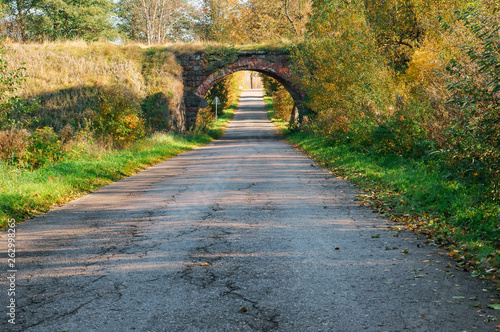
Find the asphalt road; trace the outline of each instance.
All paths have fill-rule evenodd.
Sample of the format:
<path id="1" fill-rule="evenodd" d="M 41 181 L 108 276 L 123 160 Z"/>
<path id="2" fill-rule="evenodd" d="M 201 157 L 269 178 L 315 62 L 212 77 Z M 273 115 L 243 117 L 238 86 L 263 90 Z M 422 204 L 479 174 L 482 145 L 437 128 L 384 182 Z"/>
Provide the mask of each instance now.
<path id="1" fill-rule="evenodd" d="M 312 161 L 282 140 L 266 117 L 260 91 L 248 90 L 243 94 L 238 111 L 225 136 L 213 143 L 181 155 L 27 222 L 17 227 L 16 325 L 8 323 L 7 278 L 1 278 L 1 331 L 365 331 L 494 331 L 498 322 L 484 323 L 494 316 L 496 310 L 485 308 L 493 293 L 492 284 L 471 278 L 464 272 L 456 270 L 445 252 L 428 244 L 410 233 L 397 233 L 388 229 L 390 223 L 354 201 L 358 191 L 344 181 L 313 165 Z M 4 232 L 0 239 L 0 250 L 6 254 L 7 236 Z M 8 269 L 5 261 L 2 274 Z"/>

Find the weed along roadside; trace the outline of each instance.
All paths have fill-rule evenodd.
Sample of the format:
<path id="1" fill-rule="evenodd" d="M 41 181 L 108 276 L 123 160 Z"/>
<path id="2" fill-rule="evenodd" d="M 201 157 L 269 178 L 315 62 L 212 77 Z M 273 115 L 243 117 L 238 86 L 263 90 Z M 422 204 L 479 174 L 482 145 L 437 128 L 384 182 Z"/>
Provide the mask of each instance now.
<path id="1" fill-rule="evenodd" d="M 2 162 L 0 164 L 0 221 L 2 229 L 7 229 L 8 221 L 14 219 L 19 222 L 45 212 L 56 206 L 61 205 L 94 191 L 106 185 L 134 174 L 148 167 L 192 149 L 205 145 L 221 136 L 234 114 L 237 104 L 237 100 L 219 116 L 217 123 L 208 123 L 205 131 L 192 132 L 184 135 L 176 134 L 156 133 L 147 138 L 140 139 L 124 149 L 114 150 L 100 150 L 68 154 L 58 162 L 48 164 L 36 169 L 22 168 Z"/>
<path id="2" fill-rule="evenodd" d="M 395 222 L 390 228 L 394 230 L 410 230 L 424 235 L 428 238 L 426 244 L 433 246 L 441 246 L 449 251 L 449 256 L 456 260 L 456 268 L 469 271 L 473 277 L 495 281 L 500 291 L 499 273 L 500 261 L 499 240 L 496 235 L 500 224 L 500 207 L 494 202 L 486 200 L 487 194 L 479 185 L 464 183 L 448 178 L 445 172 L 439 169 L 433 160 L 411 160 L 400 156 L 380 155 L 361 150 L 347 144 L 338 145 L 312 132 L 288 130 L 288 123 L 274 117 L 273 99 L 268 96 L 265 100 L 269 116 L 288 141 L 335 175 L 343 178 L 355 184 L 361 192 L 357 199 L 361 205 L 370 206 L 374 211 Z"/>

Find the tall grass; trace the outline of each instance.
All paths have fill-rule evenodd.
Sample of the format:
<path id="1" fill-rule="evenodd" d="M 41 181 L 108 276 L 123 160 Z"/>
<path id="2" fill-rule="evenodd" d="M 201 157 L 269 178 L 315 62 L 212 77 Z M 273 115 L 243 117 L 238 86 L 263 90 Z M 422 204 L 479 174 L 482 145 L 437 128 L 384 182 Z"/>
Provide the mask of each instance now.
<path id="1" fill-rule="evenodd" d="M 126 86 L 135 94 L 139 94 L 144 87 L 144 79 L 142 75 L 142 50 L 138 47 L 126 47 L 118 46 L 108 43 L 89 43 L 82 41 L 69 41 L 65 42 L 22 44 L 11 44 L 6 46 L 5 58 L 11 66 L 16 67 L 23 65 L 29 78 L 23 85 L 22 94 L 26 97 L 34 97 L 60 90 L 77 87 L 103 86 L 116 84 Z"/>

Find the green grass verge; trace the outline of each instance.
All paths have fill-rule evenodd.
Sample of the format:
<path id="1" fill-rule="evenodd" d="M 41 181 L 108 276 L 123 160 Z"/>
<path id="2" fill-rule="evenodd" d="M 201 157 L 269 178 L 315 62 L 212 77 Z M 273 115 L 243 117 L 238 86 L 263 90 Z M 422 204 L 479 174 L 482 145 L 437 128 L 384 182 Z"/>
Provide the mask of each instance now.
<path id="1" fill-rule="evenodd" d="M 445 245 L 450 251 L 450 255 L 457 259 L 459 267 L 469 270 L 473 276 L 489 279 L 498 279 L 498 270 L 500 266 L 500 205 L 486 199 L 487 194 L 481 186 L 469 183 L 463 183 L 458 179 L 452 179 L 431 160 L 412 160 L 397 156 L 383 156 L 359 150 L 356 146 L 338 145 L 314 133 L 287 130 L 285 122 L 273 120 L 283 133 L 288 141 L 296 146 L 337 175 L 357 184 L 363 194 L 358 197 L 361 204 L 368 205 L 384 216 L 398 222 L 404 222 L 405 228 L 420 232 L 429 236 L 429 245 Z M 271 98 L 265 98 L 269 116 L 273 114 Z"/>
<path id="2" fill-rule="evenodd" d="M 90 155 L 86 154 L 35 170 L 23 169 L 0 162 L 0 227 L 5 228 L 8 220 L 14 219 L 19 222 L 45 212 L 56 206 L 60 205 L 96 190 L 106 185 L 136 173 L 141 170 L 184 152 L 206 144 L 221 136 L 234 114 L 237 102 L 221 115 L 217 122 L 212 124 L 208 134 L 192 135 L 156 134 L 148 138 L 140 140 L 127 149 Z"/>

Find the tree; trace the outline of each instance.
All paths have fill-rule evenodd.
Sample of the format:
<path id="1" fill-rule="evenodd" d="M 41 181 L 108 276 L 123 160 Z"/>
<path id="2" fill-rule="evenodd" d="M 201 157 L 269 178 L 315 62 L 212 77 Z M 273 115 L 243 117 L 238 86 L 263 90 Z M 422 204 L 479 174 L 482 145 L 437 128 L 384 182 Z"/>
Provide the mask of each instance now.
<path id="1" fill-rule="evenodd" d="M 359 139 L 372 129 L 374 123 L 380 119 L 390 97 L 388 86 L 391 81 L 390 74 L 378 54 L 376 45 L 369 25 L 364 15 L 364 6 L 362 1 L 324 0 L 314 0 L 306 38 L 294 46 L 292 54 L 293 69 L 308 97 L 306 105 L 314 114 L 314 123 L 317 129 L 325 135 L 337 139 Z"/>
<path id="2" fill-rule="evenodd" d="M 31 37 L 31 33 L 28 28 L 29 23 L 37 9 L 41 1 L 42 0 L 2 0 L 3 14 L 2 20 L 4 24 L 4 32 L 10 39 L 25 41 Z"/>
<path id="3" fill-rule="evenodd" d="M 235 31 L 241 31 L 239 25 L 241 22 L 241 5 L 238 1 L 232 0 L 203 0 L 200 19 L 196 27 L 196 33 L 198 38 L 205 41 L 227 42 L 236 43 L 244 42 L 247 38 L 247 34 L 240 34 Z"/>
<path id="4" fill-rule="evenodd" d="M 113 25 L 111 20 L 113 7 L 114 6 L 111 0 L 3 0 L 7 5 L 9 14 L 13 18 L 10 22 L 9 34 L 11 38 L 22 41 L 47 39 L 52 40 L 60 39 L 81 38 L 88 40 L 95 40 L 101 37 L 112 37 L 114 30 Z"/>
<path id="5" fill-rule="evenodd" d="M 185 40 L 193 39 L 191 29 L 197 11 L 184 0 L 122 0 L 118 5 L 118 14 L 120 18 L 120 30 L 126 34 L 129 38 L 146 42 L 150 45 L 155 44 L 162 44 L 168 41 Z"/>
<path id="6" fill-rule="evenodd" d="M 417 9 L 412 0 L 365 0 L 366 15 L 375 33 L 375 37 L 379 46 L 383 51 L 395 69 L 399 71 L 403 71 L 407 69 L 407 64 L 410 60 L 414 49 L 422 42 L 424 35 L 424 31 L 417 17 Z"/>
<path id="7" fill-rule="evenodd" d="M 24 73 L 25 69 L 24 67 L 14 69 L 10 68 L 7 62 L 3 58 L 4 49 L 0 47 L 0 130 L 10 129 L 18 127 L 23 127 L 29 124 L 32 119 L 26 116 L 38 108 L 36 101 L 28 102 L 19 96 L 18 91 L 21 87 L 21 84 L 25 81 L 26 77 Z"/>
<path id="8" fill-rule="evenodd" d="M 36 16 L 33 28 L 40 37 L 51 39 L 82 38 L 86 40 L 94 40 L 104 36 L 109 37 L 113 35 L 113 26 L 111 20 L 114 4 L 109 0 L 43 0 L 40 7 L 44 14 Z"/>
<path id="9" fill-rule="evenodd" d="M 310 9 L 311 0 L 282 0 L 278 1 L 262 0 L 250 0 L 243 2 L 232 0 L 204 0 L 202 10 L 202 16 L 197 27 L 197 34 L 201 40 L 239 43 L 272 42 L 287 38 L 292 39 L 305 34 L 305 27 Z"/>

